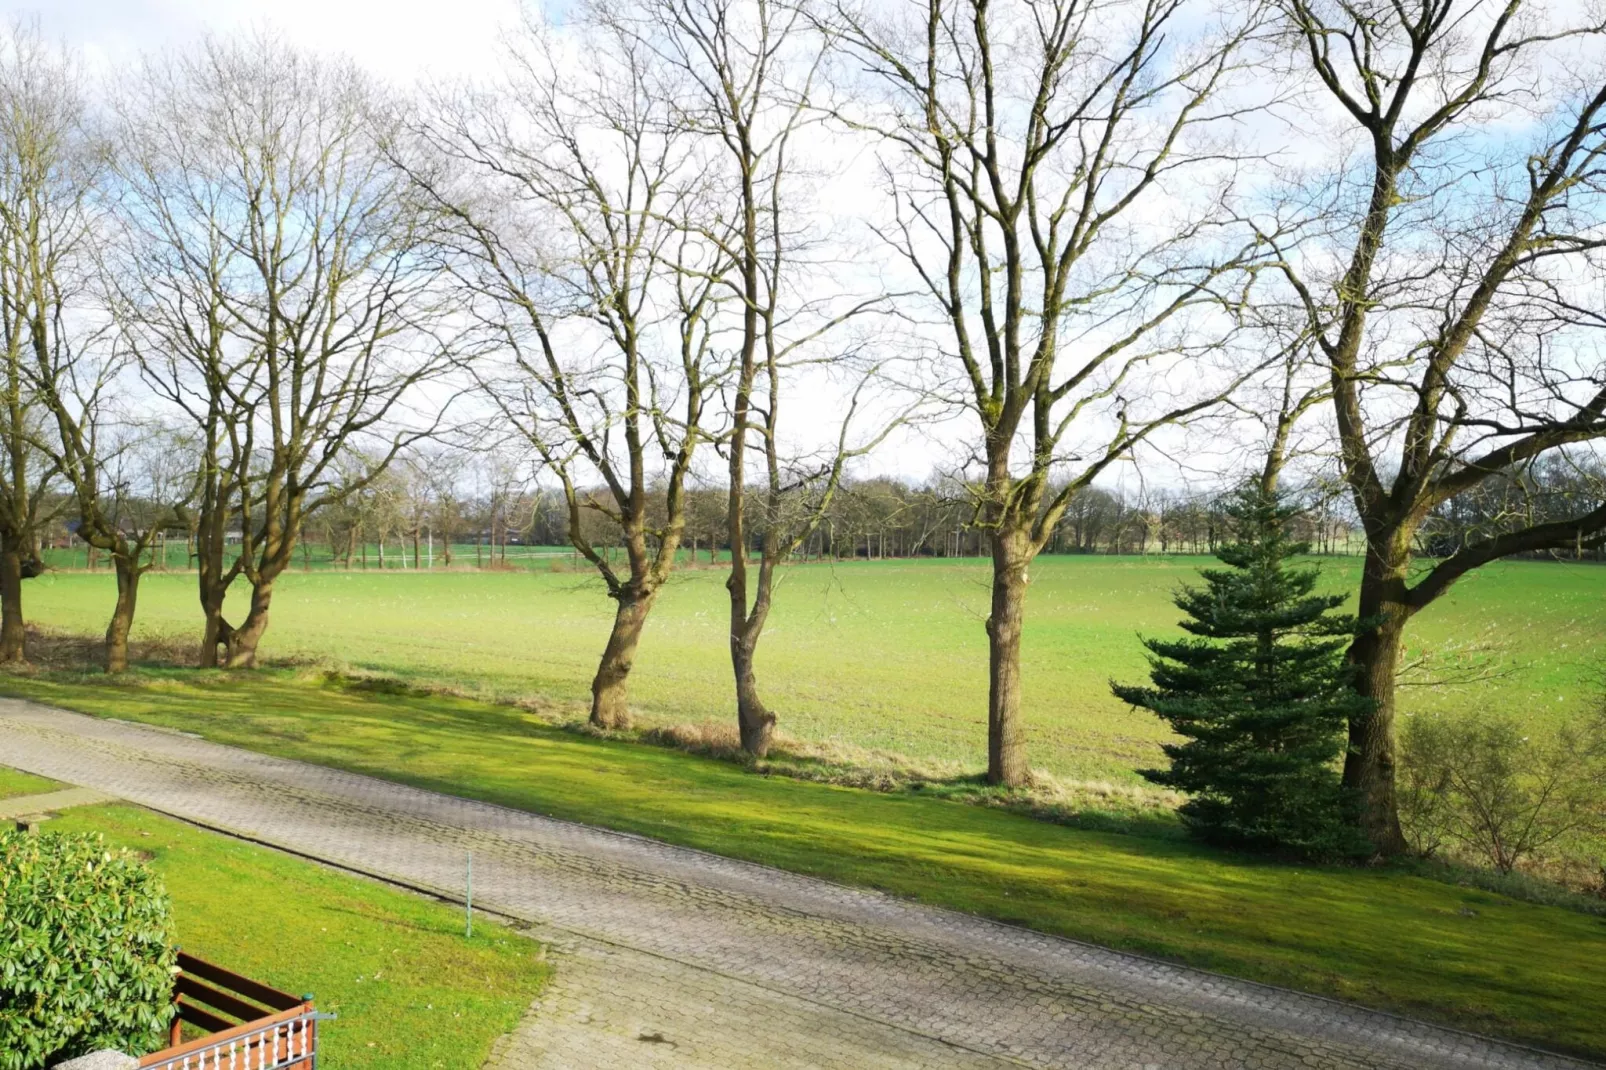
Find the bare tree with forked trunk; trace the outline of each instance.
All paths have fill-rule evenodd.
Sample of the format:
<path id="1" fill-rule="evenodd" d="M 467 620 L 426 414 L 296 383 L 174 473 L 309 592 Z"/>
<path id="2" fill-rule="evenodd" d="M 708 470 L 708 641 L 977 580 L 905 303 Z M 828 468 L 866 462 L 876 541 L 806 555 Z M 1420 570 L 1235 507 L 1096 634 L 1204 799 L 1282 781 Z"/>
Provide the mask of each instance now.
<path id="1" fill-rule="evenodd" d="M 728 269 L 721 282 L 733 299 L 725 308 L 734 356 L 729 387 L 729 428 L 720 443 L 727 458 L 726 538 L 732 551 L 727 587 L 730 601 L 729 649 L 734 677 L 739 735 L 744 751 L 762 758 L 771 746 L 777 717 L 760 695 L 756 666 L 757 650 L 774 601 L 778 569 L 811 537 L 829 510 L 847 463 L 881 443 L 902 420 L 902 413 L 881 417 L 869 432 L 853 427 L 880 378 L 879 365 L 849 367 L 854 344 L 839 337 L 854 320 L 887 310 L 889 294 L 853 292 L 826 284 L 834 266 L 827 258 L 805 184 L 811 176 L 804 139 L 820 125 L 810 94 L 825 61 L 830 41 L 802 5 L 771 0 L 647 0 L 635 5 L 609 5 L 607 19 L 681 75 L 688 90 L 678 102 L 680 120 L 715 147 L 713 170 L 722 183 L 727 214 L 707 237 L 718 244 Z M 810 364 L 828 366 L 849 382 L 850 397 L 834 443 L 805 456 L 789 456 L 780 419 L 789 394 L 786 384 Z M 759 552 L 756 572 L 749 561 L 755 535 Z M 756 460 L 762 471 L 754 481 L 748 465 Z"/>
<path id="2" fill-rule="evenodd" d="M 66 367 L 42 370 L 42 375 L 52 377 L 48 390 L 58 438 L 45 448 L 61 469 L 77 513 L 75 535 L 90 546 L 105 552 L 112 562 L 116 585 L 115 601 L 104 635 L 104 666 L 106 673 L 121 673 L 129 668 L 129 645 L 142 577 L 156 565 L 166 531 L 187 526 L 190 504 L 198 487 L 191 440 L 171 427 L 138 418 L 116 402 L 118 390 L 126 388 L 126 377 L 98 374 L 95 369 Z"/>
<path id="3" fill-rule="evenodd" d="M 885 235 L 927 289 L 959 394 L 977 422 L 973 464 L 980 469 L 978 521 L 989 537 L 993 568 L 989 639 L 988 780 L 1013 787 L 1029 780 L 1022 702 L 1021 647 L 1030 563 L 1050 539 L 1071 498 L 1161 430 L 1213 409 L 1240 380 L 1223 342 L 1258 247 L 1227 206 L 1236 167 L 1243 159 L 1226 135 L 1246 108 L 1232 92 L 1246 77 L 1247 44 L 1259 24 L 1257 7 L 1216 20 L 1210 5 L 1174 0 L 907 0 L 858 8 L 840 4 L 830 22 L 871 88 L 837 110 L 848 123 L 881 137 L 895 213 Z"/>
<path id="4" fill-rule="evenodd" d="M 107 145 L 91 128 L 72 59 L 42 46 L 30 30 L 15 30 L 11 43 L 16 64 L 7 71 L 0 113 L 0 137 L 6 147 L 7 196 L 0 203 L 0 227 L 5 235 L 8 293 L 16 295 L 17 326 L 26 337 L 17 390 L 32 397 L 39 419 L 31 429 L 32 446 L 49 470 L 58 474 L 68 492 L 60 508 L 77 512 L 70 526 L 78 538 L 112 558 L 117 597 L 105 636 L 105 667 L 109 673 L 125 670 L 140 577 L 153 565 L 152 549 L 166 527 L 179 526 L 192 483 L 185 456 L 165 430 L 139 418 L 125 399 L 136 383 L 131 361 L 113 343 L 102 290 L 108 184 Z"/>
<path id="5" fill-rule="evenodd" d="M 712 340 L 724 266 L 720 243 L 707 236 L 719 227 L 698 139 L 677 114 L 674 75 L 632 34 L 622 32 L 600 10 L 581 5 L 562 36 L 532 20 L 510 50 L 507 78 L 491 92 L 444 94 L 418 132 L 414 181 L 443 217 L 444 255 L 460 283 L 461 305 L 482 330 L 487 349 L 467 368 L 496 413 L 495 424 L 513 428 L 563 487 L 571 544 L 598 572 L 617 608 L 592 686 L 591 723 L 608 729 L 629 727 L 628 681 L 646 620 L 675 562 L 686 522 L 686 482 L 697 449 L 711 438 L 707 405 L 723 375 Z M 601 516 L 618 533 L 626 561 L 621 570 L 587 536 L 586 514 Z"/>
<path id="6" fill-rule="evenodd" d="M 81 342 L 78 329 L 67 320 L 66 303 L 81 293 L 92 255 L 88 247 L 96 160 L 84 126 L 85 104 L 80 92 L 81 73 L 70 59 L 42 39 L 35 25 L 17 22 L 0 31 L 0 347 L 0 554 L 0 663 L 24 661 L 23 581 L 43 571 L 37 548 L 40 529 L 56 515 L 52 492 L 59 471 L 41 447 L 50 431 L 50 412 L 38 389 L 37 364 Z"/>
<path id="7" fill-rule="evenodd" d="M 202 665 L 254 666 L 274 592 L 310 516 L 375 478 L 405 446 L 433 428 L 400 429 L 405 421 L 430 421 L 408 407 L 444 363 L 436 269 L 420 252 L 427 235 L 409 183 L 382 148 L 396 121 L 380 91 L 348 61 L 324 61 L 259 33 L 234 39 L 210 39 L 194 51 L 149 63 L 121 97 L 123 208 L 128 249 L 118 313 L 149 382 L 194 422 L 202 447 L 202 484 L 197 504 L 201 604 L 206 617 Z M 250 586 L 249 608 L 237 625 L 224 616 L 226 591 L 241 576 Z M 370 463 L 351 476 L 336 461 L 361 444 Z M 231 537 L 237 533 L 238 550 L 229 561 Z"/>
<path id="8" fill-rule="evenodd" d="M 1279 0 L 1284 57 L 1310 96 L 1300 121 L 1329 154 L 1296 170 L 1275 215 L 1281 272 L 1329 375 L 1341 466 L 1367 539 L 1358 613 L 1365 625 L 1348 654 L 1372 711 L 1352 719 L 1345 777 L 1374 848 L 1384 856 L 1404 851 L 1395 795 L 1395 690 L 1404 633 L 1410 619 L 1473 568 L 1508 555 L 1598 542 L 1606 528 L 1606 507 L 1585 502 L 1569 517 L 1513 515 L 1435 560 L 1418 562 L 1419 534 L 1436 509 L 1557 454 L 1606 437 L 1606 368 L 1599 359 L 1602 227 L 1606 222 L 1606 71 L 1598 59 L 1606 25 L 1596 13 L 1533 10 L 1521 0 L 1420 0 L 1334 4 Z"/>

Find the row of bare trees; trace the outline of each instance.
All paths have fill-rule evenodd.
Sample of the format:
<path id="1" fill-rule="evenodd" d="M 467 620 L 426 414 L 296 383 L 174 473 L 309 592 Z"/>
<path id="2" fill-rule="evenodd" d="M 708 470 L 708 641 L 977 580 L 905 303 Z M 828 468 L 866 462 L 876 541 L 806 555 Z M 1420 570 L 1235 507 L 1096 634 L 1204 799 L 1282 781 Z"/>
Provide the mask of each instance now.
<path id="1" fill-rule="evenodd" d="M 550 22 L 531 9 L 493 76 L 400 98 L 346 63 L 304 55 L 268 35 L 213 41 L 124 70 L 92 101 L 80 70 L 24 27 L 5 36 L 0 70 L 0 388 L 0 659 L 22 657 L 21 591 L 56 485 L 67 487 L 76 532 L 117 561 L 118 602 L 108 634 L 108 668 L 119 667 L 154 532 L 179 524 L 196 532 L 204 664 L 253 665 L 278 579 L 315 515 L 353 532 L 382 475 L 413 442 L 448 430 L 474 446 L 523 451 L 563 503 L 565 536 L 604 581 L 616 615 L 591 691 L 597 726 L 629 725 L 628 677 L 646 620 L 689 535 L 754 551 L 730 555 L 730 654 L 743 747 L 762 756 L 775 729 L 755 668 L 778 567 L 850 510 L 841 485 L 852 461 L 917 423 L 940 420 L 944 455 L 992 561 L 987 776 L 1005 787 L 1028 782 L 1020 654 L 1032 560 L 1096 518 L 1094 484 L 1142 453 L 1275 484 L 1315 441 L 1329 440 L 1367 548 L 1352 662 L 1369 711 L 1353 719 L 1345 776 L 1379 852 L 1402 850 L 1394 793 L 1394 683 L 1408 621 L 1470 570 L 1500 557 L 1601 544 L 1606 500 L 1594 489 L 1536 495 L 1541 467 L 1599 473 L 1595 444 L 1606 438 L 1606 368 L 1600 360 L 1606 24 L 1584 11 L 1487 0 L 1252 0 L 1225 6 L 1193 0 L 581 0 Z M 723 531 L 697 531 L 695 480 L 712 466 L 724 470 Z M 172 436 L 167 464 L 132 463 L 156 434 Z M 224 600 L 236 581 L 250 588 L 246 615 L 230 620 Z M 1231 429 L 1246 420 L 1264 425 L 1254 457 Z"/>
<path id="2" fill-rule="evenodd" d="M 85 72 L 23 24 L 0 39 L 0 244 L 8 404 L 3 428 L 10 461 L 0 524 L 0 583 L 5 608 L 0 661 L 22 658 L 21 577 L 31 572 L 53 482 L 65 486 L 75 532 L 114 562 L 118 596 L 106 637 L 108 670 L 124 668 L 140 577 L 151 566 L 153 542 L 170 527 L 196 532 L 204 665 L 251 666 L 268 621 L 275 581 L 292 563 L 296 540 L 309 517 L 370 480 L 418 431 L 395 431 L 388 417 L 445 363 L 434 333 L 442 307 L 424 251 L 425 217 L 407 192 L 408 178 L 383 152 L 387 103 L 351 65 L 314 60 L 264 40 L 216 41 L 127 70 L 101 101 L 84 96 Z M 225 597 L 238 580 L 249 586 L 249 609 L 236 623 L 225 616 Z M 353 457 L 374 461 L 352 472 Z"/>
<path id="3" fill-rule="evenodd" d="M 343 497 L 298 537 L 306 568 L 314 557 L 344 568 L 491 566 L 506 560 L 508 545 L 539 548 L 550 557 L 551 548 L 571 545 L 565 496 L 531 472 L 497 456 L 433 448 L 405 453 L 379 477 Z M 975 487 L 946 481 L 916 482 L 886 476 L 843 480 L 809 538 L 792 548 L 789 561 L 974 557 L 986 554 L 987 532 L 976 523 Z M 1225 495 L 1219 488 L 1199 492 L 1144 486 L 1134 492 L 1093 486 L 1074 493 L 1044 552 L 1051 554 L 1211 554 L 1230 536 Z M 1600 500 L 1606 471 L 1561 454 L 1523 470 L 1512 470 L 1435 510 L 1420 530 L 1419 545 L 1427 558 L 1446 558 L 1467 543 L 1540 522 L 1565 517 Z M 1357 555 L 1365 543 L 1356 518 L 1340 488 L 1321 483 L 1279 488 L 1301 507 L 1288 528 L 1318 555 Z M 687 486 L 683 554 L 692 564 L 729 561 L 728 490 L 700 481 Z M 182 453 L 182 444 L 159 436 L 138 448 L 118 451 L 118 462 L 138 467 L 138 484 L 160 483 L 162 469 Z M 48 544 L 60 550 L 88 537 L 73 514 L 73 501 L 57 492 L 45 495 L 44 508 L 55 520 L 43 529 Z M 1571 546 L 1553 546 L 1516 556 L 1539 560 L 1606 561 L 1606 545 L 1578 537 Z M 128 496 L 117 501 L 120 514 L 142 517 L 129 531 L 140 532 L 165 515 L 162 497 Z M 606 552 L 620 548 L 619 530 L 604 517 L 582 513 L 583 539 Z M 184 547 L 181 560 L 194 567 L 195 531 L 157 524 L 147 537 Z M 748 539 L 749 564 L 763 552 L 759 536 Z M 172 552 L 156 556 L 171 567 Z"/>
<path id="4" fill-rule="evenodd" d="M 1172 0 L 1057 0 L 1017 4 L 972 0 L 916 0 L 861 10 L 843 1 L 824 18 L 878 94 L 857 94 L 836 110 L 886 146 L 888 183 L 898 206 L 888 239 L 913 267 L 950 330 L 943 347 L 970 408 L 995 566 L 989 716 L 989 779 L 1017 785 L 1028 777 L 1020 710 L 1019 643 L 1030 560 L 1042 550 L 1074 491 L 1156 431 L 1227 401 L 1249 374 L 1242 365 L 1213 369 L 1224 332 L 1248 322 L 1271 357 L 1273 434 L 1262 482 L 1275 483 L 1295 415 L 1327 410 L 1367 547 L 1359 610 L 1365 625 L 1348 654 L 1369 710 L 1353 718 L 1344 778 L 1378 852 L 1403 851 L 1395 797 L 1394 682 L 1408 620 L 1474 567 L 1514 553 L 1598 542 L 1606 528 L 1606 496 L 1579 499 L 1563 514 L 1470 537 L 1447 556 L 1417 570 L 1418 533 L 1444 504 L 1558 451 L 1606 438 L 1606 374 L 1593 333 L 1601 321 L 1602 150 L 1606 150 L 1606 25 L 1590 10 L 1457 0 L 1327 3 L 1279 0 L 1221 8 Z M 1281 124 L 1298 146 L 1253 141 L 1254 123 Z M 1054 470 L 1076 473 L 1049 494 Z"/>

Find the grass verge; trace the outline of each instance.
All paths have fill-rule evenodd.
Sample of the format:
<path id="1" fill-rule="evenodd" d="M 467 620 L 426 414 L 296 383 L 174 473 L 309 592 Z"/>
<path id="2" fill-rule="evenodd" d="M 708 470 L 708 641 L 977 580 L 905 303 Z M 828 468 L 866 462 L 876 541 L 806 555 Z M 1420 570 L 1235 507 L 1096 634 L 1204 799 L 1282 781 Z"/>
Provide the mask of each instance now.
<path id="1" fill-rule="evenodd" d="M 11 798 L 49 792 L 59 789 L 63 786 L 52 780 L 0 766 L 0 799 Z"/>
<path id="2" fill-rule="evenodd" d="M 295 994 L 312 992 L 320 1009 L 340 1015 L 320 1030 L 321 1064 L 340 1070 L 479 1070 L 496 1038 L 512 1030 L 548 975 L 540 944 L 489 921 L 477 922 L 472 940 L 464 937 L 461 912 L 445 905 L 190 826 L 132 806 L 112 805 L 73 809 L 48 823 L 51 830 L 101 831 L 110 842 L 143 853 L 162 876 L 171 897 L 180 945 L 195 954 Z"/>
<path id="3" fill-rule="evenodd" d="M 1606 917 L 1527 902 L 1394 869 L 1293 867 L 1216 852 L 1185 841 L 1077 829 L 911 792 L 887 794 L 752 773 L 731 764 L 679 751 L 563 732 L 524 711 L 446 696 L 337 686 L 283 672 L 232 675 L 150 670 L 123 678 L 34 676 L 0 678 L 0 689 L 69 708 L 185 729 L 225 743 L 641 834 L 1076 938 L 1584 1054 L 1606 1055 Z"/>

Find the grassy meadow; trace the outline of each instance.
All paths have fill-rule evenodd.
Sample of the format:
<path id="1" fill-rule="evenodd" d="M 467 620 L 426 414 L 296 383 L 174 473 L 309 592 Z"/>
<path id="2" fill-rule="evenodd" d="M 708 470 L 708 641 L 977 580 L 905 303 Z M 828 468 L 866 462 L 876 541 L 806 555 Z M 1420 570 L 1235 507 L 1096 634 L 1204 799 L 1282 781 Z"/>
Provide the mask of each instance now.
<path id="1" fill-rule="evenodd" d="M 985 760 L 987 562 L 976 558 L 799 565 L 786 571 L 760 656 L 761 684 L 785 731 L 806 739 L 883 749 L 977 767 Z M 580 710 L 608 629 L 611 608 L 599 581 L 585 572 L 543 571 L 291 572 L 279 583 L 264 655 L 322 660 L 500 698 L 525 697 Z M 1165 730 L 1153 716 L 1127 708 L 1109 695 L 1108 679 L 1138 680 L 1146 670 L 1136 636 L 1176 632 L 1170 593 L 1210 558 L 1044 557 L 1033 568 L 1025 646 L 1026 710 L 1034 765 L 1070 779 L 1127 781 L 1155 758 Z M 1492 565 L 1465 579 L 1412 623 L 1410 661 L 1428 656 L 1402 693 L 1405 712 L 1472 706 L 1536 719 L 1579 713 L 1598 700 L 1600 671 L 1606 667 L 1606 568 L 1585 564 L 1516 562 Z M 632 679 L 633 703 L 643 723 L 694 722 L 731 716 L 723 569 L 705 567 L 677 572 L 651 617 Z M 103 630 L 114 589 L 107 573 L 52 572 L 25 585 L 28 620 L 51 629 L 94 635 Z M 193 574 L 151 573 L 142 584 L 136 636 L 193 641 L 199 622 Z M 1360 563 L 1344 557 L 1324 564 L 1333 585 L 1352 585 Z"/>
<path id="2" fill-rule="evenodd" d="M 203 673 L 150 663 L 123 677 L 50 669 L 0 678 L 0 691 L 91 713 L 177 727 L 235 745 L 632 832 L 1083 939 L 1596 1056 L 1606 1054 L 1606 1031 L 1596 1010 L 1606 999 L 1606 917 L 1577 903 L 1514 898 L 1429 868 L 1293 866 L 1214 851 L 1173 835 L 1137 835 L 1037 821 L 996 807 L 963 805 L 926 784 L 886 794 L 769 775 L 680 751 L 556 729 L 551 713 L 581 712 L 611 614 L 599 582 L 582 572 L 545 570 L 488 572 L 293 572 L 280 585 L 264 654 L 533 703 L 539 711 L 295 668 L 248 673 Z M 945 560 L 801 565 L 787 571 L 761 658 L 764 688 L 791 735 L 980 767 L 984 746 L 986 561 Z M 1164 737 L 1157 720 L 1114 701 L 1106 682 L 1144 673 L 1137 634 L 1175 631 L 1170 596 L 1207 558 L 1047 558 L 1035 565 L 1026 643 L 1027 701 L 1034 764 L 1064 777 L 1132 783 Z M 1599 670 L 1606 665 L 1606 567 L 1508 562 L 1472 576 L 1413 625 L 1411 660 L 1451 682 L 1405 689 L 1406 711 L 1476 706 L 1539 720 L 1583 712 L 1598 700 Z M 633 676 L 634 704 L 644 723 L 685 723 L 730 717 L 722 569 L 681 571 L 656 607 Z M 55 571 L 27 585 L 29 620 L 52 630 L 90 636 L 103 628 L 113 589 L 107 575 Z M 137 637 L 195 642 L 194 576 L 155 573 L 143 584 Z M 1328 562 L 1331 584 L 1354 583 L 1355 560 Z"/>

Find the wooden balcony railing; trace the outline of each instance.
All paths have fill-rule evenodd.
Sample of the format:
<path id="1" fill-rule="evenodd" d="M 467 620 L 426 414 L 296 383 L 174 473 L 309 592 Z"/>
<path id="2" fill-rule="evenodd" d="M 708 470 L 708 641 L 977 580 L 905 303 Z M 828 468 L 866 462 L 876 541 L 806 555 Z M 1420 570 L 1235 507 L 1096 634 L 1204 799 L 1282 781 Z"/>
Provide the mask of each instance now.
<path id="1" fill-rule="evenodd" d="M 317 1023 L 320 1017 L 310 999 L 297 998 L 182 952 L 178 956 L 179 973 L 175 980 L 174 1003 L 178 1010 L 170 1031 L 170 1047 L 143 1057 L 138 1064 L 139 1070 L 315 1070 L 317 1059 Z M 182 1042 L 184 1022 L 207 1032 L 205 1036 Z"/>

